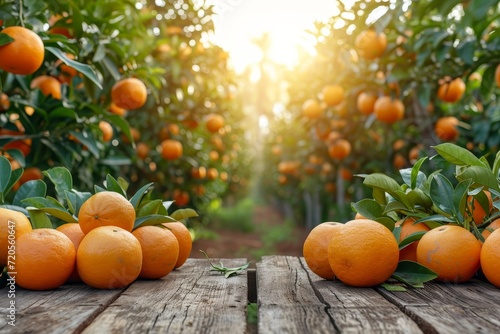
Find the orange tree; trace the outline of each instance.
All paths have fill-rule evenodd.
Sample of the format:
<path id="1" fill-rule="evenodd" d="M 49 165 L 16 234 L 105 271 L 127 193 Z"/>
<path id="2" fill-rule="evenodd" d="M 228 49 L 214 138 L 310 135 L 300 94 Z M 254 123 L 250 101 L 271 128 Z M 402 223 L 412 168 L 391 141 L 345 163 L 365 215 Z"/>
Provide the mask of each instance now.
<path id="1" fill-rule="evenodd" d="M 283 161 L 298 161 L 293 187 L 306 197 L 312 196 L 320 203 L 305 204 L 305 213 L 315 211 L 312 226 L 327 218 L 331 210 L 339 217 L 352 215 L 346 209 L 351 197 L 361 198 L 365 190 L 359 178 L 352 178 L 353 174 L 381 172 L 397 176 L 396 171 L 410 165 L 420 157 L 432 152 L 430 146 L 445 141 L 451 141 L 491 160 L 487 153 L 496 152 L 500 138 L 497 134 L 500 124 L 495 116 L 497 101 L 494 93 L 498 88 L 495 78 L 498 53 L 498 1 L 469 2 L 455 1 L 442 2 L 429 0 L 416 2 L 356 1 L 350 4 L 338 3 L 338 13 L 327 22 L 317 23 L 311 34 L 316 38 L 316 55 L 310 59 L 303 59 L 289 77 L 289 102 L 286 114 L 272 123 L 274 131 L 286 146 L 272 137 L 268 138 L 269 157 L 273 146 L 281 148 L 284 154 L 281 159 L 268 159 L 276 172 L 269 182 L 279 195 L 286 176 L 279 167 Z M 300 136 L 284 139 L 292 121 L 295 127 L 301 128 Z M 433 159 L 430 168 L 448 166 L 442 159 Z M 332 207 L 331 191 L 336 192 L 336 205 Z"/>
<path id="2" fill-rule="evenodd" d="M 43 64 L 32 73 L 16 73 L 4 67 L 0 71 L 2 104 L 0 110 L 0 148 L 11 160 L 13 167 L 32 166 L 38 171 L 32 178 L 42 178 L 40 170 L 63 164 L 74 176 L 75 185 L 83 189 L 89 189 L 109 173 L 125 175 L 132 180 L 131 186 L 148 181 L 161 181 L 156 191 L 175 199 L 178 205 L 187 205 L 190 201 L 200 204 L 239 188 L 240 181 L 245 179 L 245 170 L 237 173 L 245 144 L 236 103 L 232 98 L 233 83 L 226 63 L 227 53 L 209 42 L 206 36 L 213 28 L 211 7 L 195 4 L 191 1 L 167 1 L 161 6 L 152 1 L 133 2 L 121 0 L 95 2 L 71 1 L 31 2 L 7 1 L 0 5 L 1 27 L 24 26 L 43 40 Z M 162 142 L 166 139 L 176 140 L 181 147 L 178 159 L 170 159 Z M 220 128 L 208 130 L 205 125 L 207 114 L 220 114 L 225 122 Z M 14 44 L 17 37 L 8 36 L 7 31 L 0 35 L 0 51 Z M 208 172 L 208 177 L 197 178 L 194 171 L 199 168 Z"/>

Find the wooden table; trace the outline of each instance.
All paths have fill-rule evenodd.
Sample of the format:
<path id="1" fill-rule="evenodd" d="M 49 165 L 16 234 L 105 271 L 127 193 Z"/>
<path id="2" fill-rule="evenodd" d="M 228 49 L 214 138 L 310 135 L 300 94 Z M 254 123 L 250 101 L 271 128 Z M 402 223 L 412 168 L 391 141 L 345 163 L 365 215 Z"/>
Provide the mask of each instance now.
<path id="1" fill-rule="evenodd" d="M 189 259 L 184 266 L 158 281 L 138 280 L 126 289 L 110 290 L 97 290 L 81 284 L 69 284 L 53 291 L 36 292 L 16 288 L 16 327 L 8 326 L 6 316 L 10 299 L 6 297 L 6 288 L 0 290 L 0 333 L 227 333 L 423 333 L 500 333 L 500 289 L 478 280 L 459 285 L 428 283 L 424 289 L 411 289 L 406 292 L 389 292 L 381 288 L 351 288 L 338 281 L 325 281 L 309 271 L 303 259 L 295 257 L 267 256 L 254 269 L 228 279 L 211 270 L 206 259 Z M 248 303 L 258 303 L 258 324 L 247 323 L 247 307 Z M 245 263 L 245 259 L 222 260 L 226 266 L 238 266 Z"/>

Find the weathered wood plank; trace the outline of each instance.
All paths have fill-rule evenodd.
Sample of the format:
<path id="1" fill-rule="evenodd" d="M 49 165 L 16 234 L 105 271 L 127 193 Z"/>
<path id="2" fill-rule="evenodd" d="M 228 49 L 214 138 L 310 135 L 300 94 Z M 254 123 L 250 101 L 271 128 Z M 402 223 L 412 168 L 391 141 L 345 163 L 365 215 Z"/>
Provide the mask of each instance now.
<path id="1" fill-rule="evenodd" d="M 15 299 L 10 299 L 3 295 L 0 299 L 0 333 L 59 333 L 63 334 L 70 333 L 79 333 L 85 327 L 114 300 L 118 297 L 122 290 L 99 290 L 80 284 L 75 285 L 65 285 L 56 290 L 46 291 L 34 291 L 24 290 L 16 286 Z M 16 316 L 15 327 L 10 326 L 6 317 L 8 310 L 10 300 L 15 300 L 16 312 Z M 6 290 L 0 291 L 2 295 Z"/>
<path id="2" fill-rule="evenodd" d="M 265 333 L 305 333 L 309 332 L 318 333 L 344 332 L 355 333 L 422 333 L 417 325 L 407 316 L 372 289 L 352 288 L 347 286 L 342 283 L 323 280 L 308 269 L 303 259 L 288 257 L 264 257 L 262 261 L 257 264 L 257 284 L 259 307 L 259 331 Z"/>
<path id="3" fill-rule="evenodd" d="M 245 274 L 226 279 L 219 273 L 211 272 L 208 262 L 203 259 L 189 259 L 183 266 L 162 279 L 153 281 L 141 280 L 137 281 L 125 291 L 82 332 L 85 333 L 211 333 L 244 333 L 246 329 L 247 279 Z M 244 259 L 223 260 L 225 266 L 239 266 L 245 263 Z"/>
<path id="4" fill-rule="evenodd" d="M 405 292 L 390 292 L 379 288 L 379 293 L 396 305 L 418 323 L 425 332 L 434 333 L 457 333 L 458 328 L 462 333 L 500 333 L 500 323 L 500 290 L 492 285 L 478 280 L 473 280 L 467 283 L 461 284 L 427 283 L 423 289 L 412 289 Z"/>

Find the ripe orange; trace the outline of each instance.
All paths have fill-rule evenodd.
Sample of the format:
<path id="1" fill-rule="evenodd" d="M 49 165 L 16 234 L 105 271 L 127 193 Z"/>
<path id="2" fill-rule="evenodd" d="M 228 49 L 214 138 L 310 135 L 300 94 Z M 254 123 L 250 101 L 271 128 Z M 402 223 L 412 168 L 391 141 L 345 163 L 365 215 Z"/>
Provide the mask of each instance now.
<path id="1" fill-rule="evenodd" d="M 398 153 L 394 155 L 393 160 L 393 165 L 394 169 L 399 170 L 404 168 L 408 163 L 408 162 L 404 156 L 400 153 Z"/>
<path id="2" fill-rule="evenodd" d="M 20 184 L 23 184 L 31 180 L 39 180 L 43 179 L 43 174 L 41 170 L 37 167 L 26 167 L 23 172 L 23 173 L 20 178 Z"/>
<path id="3" fill-rule="evenodd" d="M 495 230 L 485 241 L 482 247 L 480 255 L 480 262 L 482 271 L 488 281 L 497 287 L 500 287 L 500 230 Z"/>
<path id="4" fill-rule="evenodd" d="M 499 228 L 500 228 L 500 218 L 498 218 L 490 223 L 483 231 L 482 234 L 483 238 L 486 239 L 492 234 L 492 232 Z"/>
<path id="5" fill-rule="evenodd" d="M 168 139 L 161 142 L 161 155 L 164 159 L 169 160 L 175 160 L 181 157 L 183 153 L 183 147 L 181 142 L 176 140 Z"/>
<path id="6" fill-rule="evenodd" d="M 42 64 L 44 59 L 44 45 L 42 39 L 34 32 L 26 28 L 18 26 L 13 26 L 3 29 L 0 33 L 7 34 L 15 40 L 7 45 L 0 46 L 0 59 L 3 59 L 0 63 L 0 69 L 16 74 L 25 75 L 31 74 L 38 70 Z"/>
<path id="7" fill-rule="evenodd" d="M 23 213 L 4 208 L 0 208 L 0 269 L 7 265 L 9 250 L 9 245 L 15 244 L 15 240 L 32 230 L 31 224 L 27 217 Z M 16 255 L 12 250 L 9 255 Z"/>
<path id="8" fill-rule="evenodd" d="M 302 112 L 304 116 L 311 119 L 320 117 L 323 112 L 323 107 L 319 104 L 317 100 L 313 99 L 308 99 L 303 103 L 302 108 Z"/>
<path id="9" fill-rule="evenodd" d="M 327 85 L 322 89 L 323 101 L 329 106 L 335 106 L 341 103 L 344 99 L 344 88 L 338 85 Z"/>
<path id="10" fill-rule="evenodd" d="M 124 116 L 126 113 L 127 112 L 126 109 L 118 107 L 117 105 L 112 102 L 111 103 L 108 108 L 108 110 L 112 113 L 120 116 Z"/>
<path id="11" fill-rule="evenodd" d="M 192 177 L 196 179 L 204 179 L 206 176 L 206 172 L 207 174 L 206 168 L 203 166 L 201 166 L 197 168 L 195 167 L 192 168 L 191 173 Z"/>
<path id="12" fill-rule="evenodd" d="M 457 127 L 459 123 L 459 121 L 456 117 L 452 116 L 443 116 L 437 120 L 434 128 L 436 136 L 440 139 L 444 141 L 454 141 L 458 138 L 460 133 Z"/>
<path id="13" fill-rule="evenodd" d="M 358 35 L 355 40 L 355 46 L 361 56 L 367 59 L 371 60 L 382 56 L 385 51 L 387 47 L 387 39 L 384 33 L 377 34 L 377 32 L 373 30 L 364 30 Z"/>
<path id="14" fill-rule="evenodd" d="M 173 200 L 174 200 L 176 205 L 180 207 L 181 207 L 185 206 L 189 204 L 190 197 L 188 192 L 183 190 L 177 189 L 175 189 L 173 193 Z"/>
<path id="15" fill-rule="evenodd" d="M 495 70 L 495 82 L 498 88 L 499 86 L 500 88 L 500 64 L 498 65 L 497 66 Z"/>
<path id="16" fill-rule="evenodd" d="M 61 15 L 55 15 L 49 18 L 49 24 L 51 27 L 49 30 L 49 33 L 56 34 L 60 34 L 65 36 L 70 39 L 73 38 L 73 37 L 69 29 L 65 27 L 53 27 L 58 21 L 63 21 L 68 24 L 72 23 L 72 19 L 70 18 L 66 18 Z"/>
<path id="17" fill-rule="evenodd" d="M 140 108 L 146 103 L 147 97 L 147 89 L 143 82 L 136 78 L 127 78 L 118 81 L 114 84 L 111 90 L 111 99 L 114 104 L 119 107 L 128 110 L 132 110 Z"/>
<path id="18" fill-rule="evenodd" d="M 476 272 L 479 268 L 480 262 L 480 258 L 481 244 L 471 232 L 459 226 L 453 225 L 446 225 L 432 229 L 421 238 L 417 247 L 417 262 L 432 270 L 438 274 L 437 281 L 460 283 L 468 281 Z"/>
<path id="19" fill-rule="evenodd" d="M 378 98 L 374 105 L 374 111 L 376 119 L 383 122 L 388 124 L 392 124 L 402 119 L 403 119 L 405 110 L 403 103 L 398 99 L 393 99 L 389 96 L 383 96 Z"/>
<path id="20" fill-rule="evenodd" d="M 395 226 L 401 226 L 400 238 L 400 242 L 412 234 L 418 232 L 425 231 L 429 231 L 430 229 L 426 224 L 422 223 L 414 224 L 416 220 L 412 217 L 408 217 L 404 219 L 397 222 Z M 419 241 L 418 240 L 411 243 L 402 249 L 400 251 L 399 260 L 408 260 L 412 261 L 417 262 L 417 257 L 416 252 Z"/>
<path id="21" fill-rule="evenodd" d="M 212 167 L 207 170 L 207 178 L 210 180 L 215 180 L 219 175 L 219 173 L 217 169 L 213 167 Z"/>
<path id="22" fill-rule="evenodd" d="M 140 274 L 142 266 L 142 253 L 141 244 L 133 234 L 119 227 L 113 226 L 100 226 L 90 231 L 83 239 L 78 247 L 77 256 L 77 266 L 78 272 L 83 282 L 95 288 L 106 289 L 122 288 L 127 286 L 133 282 Z"/>
<path id="23" fill-rule="evenodd" d="M 374 109 L 375 102 L 376 102 L 378 98 L 376 95 L 368 93 L 363 92 L 358 96 L 357 101 L 357 107 L 360 112 L 365 115 L 369 115 L 369 114 L 373 113 Z"/>
<path id="24" fill-rule="evenodd" d="M 0 92 L 0 112 L 8 110 L 10 107 L 10 103 L 8 95 L 5 94 Z"/>
<path id="25" fill-rule="evenodd" d="M 149 146 L 146 143 L 140 142 L 136 144 L 136 152 L 138 157 L 143 160 L 147 158 L 149 155 L 150 150 Z"/>
<path id="26" fill-rule="evenodd" d="M 78 220 L 83 233 L 88 234 L 91 230 L 101 226 L 118 226 L 128 231 L 132 231 L 136 216 L 134 208 L 130 202 L 124 197 L 116 192 L 108 191 L 102 191 L 93 195 L 83 203 L 78 214 Z"/>
<path id="27" fill-rule="evenodd" d="M 215 161 L 217 161 L 219 158 L 219 153 L 217 151 L 213 150 L 209 152 L 209 156 L 210 160 Z"/>
<path id="28" fill-rule="evenodd" d="M 456 102 L 461 99 L 466 89 L 466 86 L 464 82 L 461 78 L 457 78 L 451 81 L 448 80 L 448 78 L 444 78 L 445 82 L 439 86 L 437 94 L 438 98 L 446 102 L 452 103 Z"/>
<path id="29" fill-rule="evenodd" d="M 484 190 L 484 193 L 488 199 L 488 209 L 486 212 L 485 210 L 478 200 L 471 196 L 467 196 L 467 206 L 469 210 L 469 212 L 472 212 L 473 220 L 474 221 L 476 225 L 478 225 L 482 224 L 483 220 L 488 217 L 489 217 L 489 214 L 493 207 L 491 195 L 490 191 Z"/>
<path id="30" fill-rule="evenodd" d="M 341 178 L 346 181 L 352 181 L 352 180 L 354 176 L 351 170 L 348 169 L 344 167 L 342 168 L 340 168 L 339 171 Z"/>
<path id="31" fill-rule="evenodd" d="M 30 88 L 35 90 L 36 88 L 40 89 L 44 96 L 51 96 L 55 99 L 61 99 L 61 85 L 59 81 L 55 78 L 50 76 L 42 75 L 35 78 L 31 81 Z"/>
<path id="32" fill-rule="evenodd" d="M 180 222 L 173 222 L 169 223 L 163 223 L 163 225 L 169 229 L 173 233 L 177 239 L 179 244 L 179 255 L 176 263 L 174 268 L 178 268 L 183 265 L 190 255 L 192 248 L 192 238 L 188 228 L 184 224 Z"/>
<path id="33" fill-rule="evenodd" d="M 340 160 L 344 159 L 350 155 L 351 151 L 351 145 L 349 141 L 345 139 L 337 139 L 335 142 L 329 145 L 328 150 L 330 157 Z"/>
<path id="34" fill-rule="evenodd" d="M 170 230 L 156 226 L 143 226 L 133 231 L 132 234 L 140 241 L 142 252 L 142 268 L 139 277 L 149 279 L 158 279 L 167 275 L 174 269 L 179 255 L 179 244 L 176 237 Z"/>
<path id="35" fill-rule="evenodd" d="M 206 127 L 209 132 L 214 133 L 224 126 L 224 119 L 221 115 L 215 114 L 211 113 L 213 114 L 209 114 L 206 118 Z"/>
<path id="36" fill-rule="evenodd" d="M 336 277 L 346 284 L 351 286 L 362 287 L 371 287 L 385 282 L 394 272 L 398 264 L 399 256 L 399 251 L 397 242 L 391 231 L 381 224 L 375 221 L 367 219 L 361 219 L 357 220 L 352 220 L 344 224 L 332 237 L 328 249 L 328 256 L 330 265 Z"/>
<path id="37" fill-rule="evenodd" d="M 99 123 L 99 129 L 100 129 L 102 133 L 102 137 L 104 142 L 109 142 L 113 137 L 113 128 L 110 123 L 102 120 Z"/>
<path id="38" fill-rule="evenodd" d="M 81 229 L 80 225 L 77 223 L 68 223 L 61 225 L 55 229 L 66 235 L 70 239 L 74 246 L 76 251 L 77 250 L 81 241 L 85 235 Z M 75 266 L 68 280 L 70 282 L 77 282 L 81 281 L 76 266 Z"/>
<path id="39" fill-rule="evenodd" d="M 311 230 L 305 240 L 303 247 L 303 256 L 310 270 L 319 276 L 325 279 L 330 280 L 335 278 L 335 275 L 332 270 L 328 258 L 328 248 L 332 237 L 339 228 L 343 226 L 343 224 L 336 222 L 326 222 L 318 225 Z"/>
<path id="40" fill-rule="evenodd" d="M 45 290 L 56 289 L 66 282 L 73 270 L 75 265 L 76 252 L 73 244 L 69 238 L 61 232 L 54 229 L 41 228 L 43 229 L 36 229 L 24 234 L 17 239 L 16 246 L 16 284 L 26 289 L 35 290 Z"/>

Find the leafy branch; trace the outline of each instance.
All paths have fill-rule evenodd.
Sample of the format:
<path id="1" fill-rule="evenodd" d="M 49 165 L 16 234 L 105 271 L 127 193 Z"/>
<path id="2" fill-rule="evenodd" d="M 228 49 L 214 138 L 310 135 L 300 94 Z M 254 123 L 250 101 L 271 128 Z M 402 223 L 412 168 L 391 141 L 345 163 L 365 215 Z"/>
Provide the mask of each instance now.
<path id="1" fill-rule="evenodd" d="M 251 262 L 252 261 L 250 261 L 243 265 L 238 267 L 225 267 L 221 260 L 220 262 L 219 260 L 220 265 L 216 265 L 212 263 L 212 262 L 208 256 L 203 250 L 198 250 L 203 254 L 204 254 L 213 269 L 210 270 L 212 271 L 216 271 L 224 275 L 225 278 L 228 278 L 234 275 L 238 275 L 244 272 L 248 267 Z"/>

